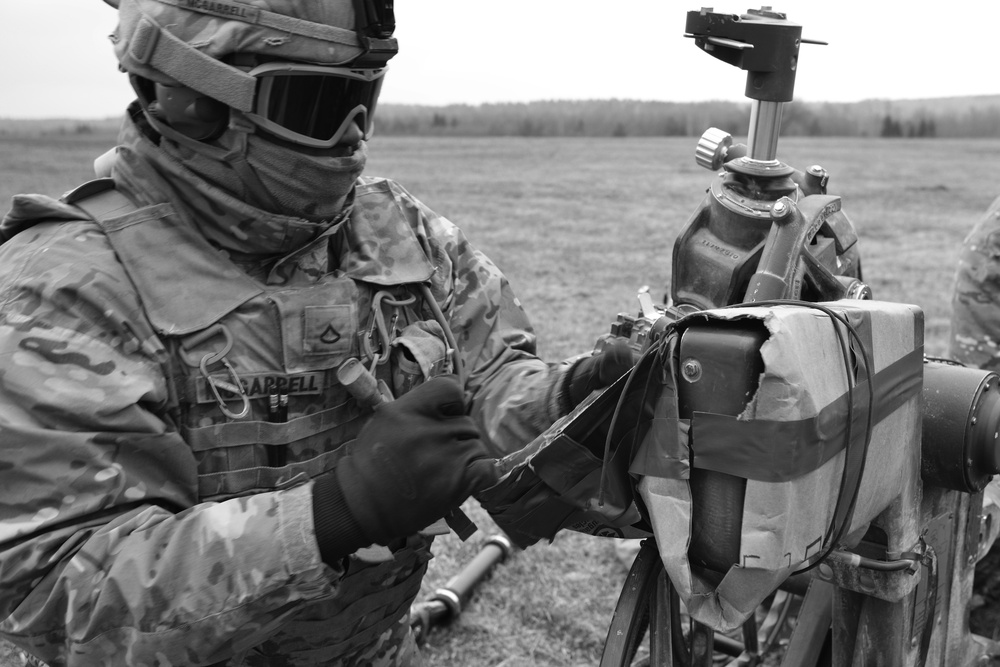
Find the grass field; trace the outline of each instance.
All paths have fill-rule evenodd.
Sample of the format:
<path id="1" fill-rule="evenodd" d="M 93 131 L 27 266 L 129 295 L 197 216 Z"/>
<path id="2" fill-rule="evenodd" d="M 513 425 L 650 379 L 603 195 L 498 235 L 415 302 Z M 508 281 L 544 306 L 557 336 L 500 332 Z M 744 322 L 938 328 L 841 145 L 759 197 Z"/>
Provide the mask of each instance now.
<path id="1" fill-rule="evenodd" d="M 636 312 L 636 289 L 649 284 L 654 295 L 662 295 L 669 279 L 672 242 L 702 199 L 713 175 L 693 163 L 695 139 L 436 139 L 396 138 L 374 139 L 367 173 L 394 177 L 421 200 L 463 228 L 474 243 L 504 269 L 535 325 L 543 357 L 553 360 L 588 350 L 619 312 Z M 830 192 L 843 196 L 844 208 L 858 230 L 866 279 L 877 298 L 918 304 L 926 314 L 926 353 L 945 355 L 952 273 L 963 236 L 1000 190 L 994 169 L 1000 141 L 873 139 L 791 139 L 780 142 L 779 157 L 800 169 L 819 163 L 831 173 Z M 457 623 L 432 634 L 425 652 L 430 666 L 597 665 L 611 615 L 626 572 L 609 541 L 569 533 L 519 554 L 495 571 Z M 0 137 L 0 209 L 16 191 L 58 194 L 89 177 L 90 161 L 112 144 L 109 135 L 29 138 Z M 493 525 L 471 502 L 468 508 L 483 530 L 465 545 L 450 536 L 439 539 L 424 592 L 440 586 L 475 554 Z"/>

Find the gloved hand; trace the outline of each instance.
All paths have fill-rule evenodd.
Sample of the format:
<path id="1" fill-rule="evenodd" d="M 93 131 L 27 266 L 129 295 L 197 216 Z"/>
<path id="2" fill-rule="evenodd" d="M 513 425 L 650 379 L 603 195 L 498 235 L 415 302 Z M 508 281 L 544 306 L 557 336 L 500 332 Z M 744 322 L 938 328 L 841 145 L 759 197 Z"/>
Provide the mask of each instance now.
<path id="1" fill-rule="evenodd" d="M 457 379 L 450 376 L 433 378 L 392 402 L 381 405 L 338 462 L 335 473 L 317 479 L 313 493 L 314 522 L 322 556 L 327 563 L 372 543 L 386 545 L 393 539 L 413 534 L 457 508 L 473 493 L 495 484 L 499 478 L 496 467 L 472 418 L 465 414 L 462 388 Z"/>
<path id="2" fill-rule="evenodd" d="M 620 338 L 616 338 L 600 352 L 577 361 L 567 373 L 567 393 L 571 404 L 570 409 L 575 407 L 594 391 L 612 384 L 634 366 L 632 350 L 627 340 Z"/>

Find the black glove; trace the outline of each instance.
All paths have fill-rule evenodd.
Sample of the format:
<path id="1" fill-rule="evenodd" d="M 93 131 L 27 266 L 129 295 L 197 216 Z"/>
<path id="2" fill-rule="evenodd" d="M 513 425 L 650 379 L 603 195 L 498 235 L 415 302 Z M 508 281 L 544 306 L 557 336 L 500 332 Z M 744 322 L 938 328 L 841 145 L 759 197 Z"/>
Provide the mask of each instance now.
<path id="1" fill-rule="evenodd" d="M 566 374 L 567 392 L 570 403 L 569 409 L 574 408 L 594 391 L 612 384 L 633 367 L 634 361 L 631 347 L 626 339 L 616 337 L 600 353 L 578 360 Z"/>
<path id="2" fill-rule="evenodd" d="M 498 481 L 497 469 L 472 418 L 465 414 L 462 388 L 455 377 L 432 378 L 393 402 L 381 405 L 338 462 L 335 473 L 319 478 L 314 485 L 313 507 L 317 538 L 323 558 L 327 563 L 372 543 L 385 545 L 394 539 L 411 535 L 456 509 L 473 493 L 493 485 Z"/>

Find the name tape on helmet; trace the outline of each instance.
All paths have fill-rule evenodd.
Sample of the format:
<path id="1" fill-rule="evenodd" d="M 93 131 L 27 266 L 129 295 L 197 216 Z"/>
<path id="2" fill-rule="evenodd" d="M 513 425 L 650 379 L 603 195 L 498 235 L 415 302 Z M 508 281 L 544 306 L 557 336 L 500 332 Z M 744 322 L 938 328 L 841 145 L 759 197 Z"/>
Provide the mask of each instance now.
<path id="1" fill-rule="evenodd" d="M 358 37 L 354 30 L 338 26 L 313 23 L 290 16 L 270 11 L 233 0 L 155 0 L 159 3 L 210 15 L 237 20 L 245 23 L 252 24 L 294 35 L 360 48 Z M 137 4 L 139 0 L 128 0 L 128 3 Z"/>
<path id="2" fill-rule="evenodd" d="M 251 23 L 257 23 L 259 16 L 259 8 L 241 3 L 227 0 L 181 0 L 178 6 L 202 13 L 228 18 L 240 20 Z"/>

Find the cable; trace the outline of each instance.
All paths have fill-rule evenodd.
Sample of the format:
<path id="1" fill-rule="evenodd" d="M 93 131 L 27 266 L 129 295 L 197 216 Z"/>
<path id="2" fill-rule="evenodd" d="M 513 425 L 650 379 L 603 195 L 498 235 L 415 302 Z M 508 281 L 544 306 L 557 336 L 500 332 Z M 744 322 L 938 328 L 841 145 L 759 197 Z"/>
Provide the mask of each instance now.
<path id="1" fill-rule="evenodd" d="M 602 468 L 599 484 L 598 505 L 603 508 L 605 497 L 605 490 L 607 479 L 607 471 L 612 440 L 621 411 L 632 383 L 643 362 L 652 354 L 656 357 L 659 363 L 653 366 L 658 368 L 663 366 L 663 358 L 669 346 L 670 333 L 681 323 L 698 315 L 700 311 L 685 315 L 668 323 L 660 334 L 659 338 L 644 350 L 629 372 L 626 381 L 611 418 L 605 442 L 602 458 Z M 652 376 L 652 370 L 649 371 L 642 395 L 642 406 L 644 406 Z M 643 412 L 641 406 L 635 421 L 634 437 L 638 438 L 638 428 Z"/>
<path id="2" fill-rule="evenodd" d="M 845 451 L 844 468 L 832 519 L 825 538 L 826 545 L 823 553 L 810 559 L 810 563 L 792 574 L 798 574 L 808 571 L 830 556 L 847 528 L 854 513 L 872 434 L 875 403 L 874 388 L 872 384 L 872 362 L 859 333 L 846 317 L 827 307 L 816 303 L 794 300 L 755 301 L 754 306 L 793 306 L 810 308 L 824 313 L 831 319 L 844 358 L 847 377 L 847 389 L 848 417 L 845 435 Z M 856 456 L 853 439 L 854 404 L 853 369 L 849 355 L 850 350 L 840 329 L 836 326 L 836 322 L 841 323 L 857 345 L 855 349 L 864 364 L 864 380 L 868 386 L 868 409 L 866 417 L 865 433 L 860 455 Z M 850 493 L 846 508 L 843 504 L 846 493 Z M 846 488 L 855 474 L 851 490 Z M 746 306 L 746 303 L 726 308 Z M 852 467 L 852 458 L 857 461 Z M 838 521 L 839 513 L 844 514 Z"/>
<path id="3" fill-rule="evenodd" d="M 465 375 L 460 352 L 455 338 L 448 321 L 434 297 L 429 286 L 425 283 L 421 283 L 420 286 L 424 300 L 430 308 L 435 318 L 441 326 L 453 358 L 454 370 L 460 381 L 462 387 L 465 387 Z"/>
<path id="4" fill-rule="evenodd" d="M 630 387 L 642 362 L 658 348 L 651 345 L 640 356 L 629 372 L 621 394 L 618 399 L 609 424 L 602 457 L 602 468 L 599 482 L 598 499 L 598 507 L 604 507 L 605 491 L 607 479 L 607 471 L 612 440 L 621 410 L 623 406 Z"/>
<path id="5" fill-rule="evenodd" d="M 835 549 L 830 552 L 829 559 L 839 561 L 849 566 L 885 572 L 898 571 L 913 569 L 921 563 L 919 554 L 904 553 L 907 557 L 886 561 L 865 557 L 849 551 Z"/>

